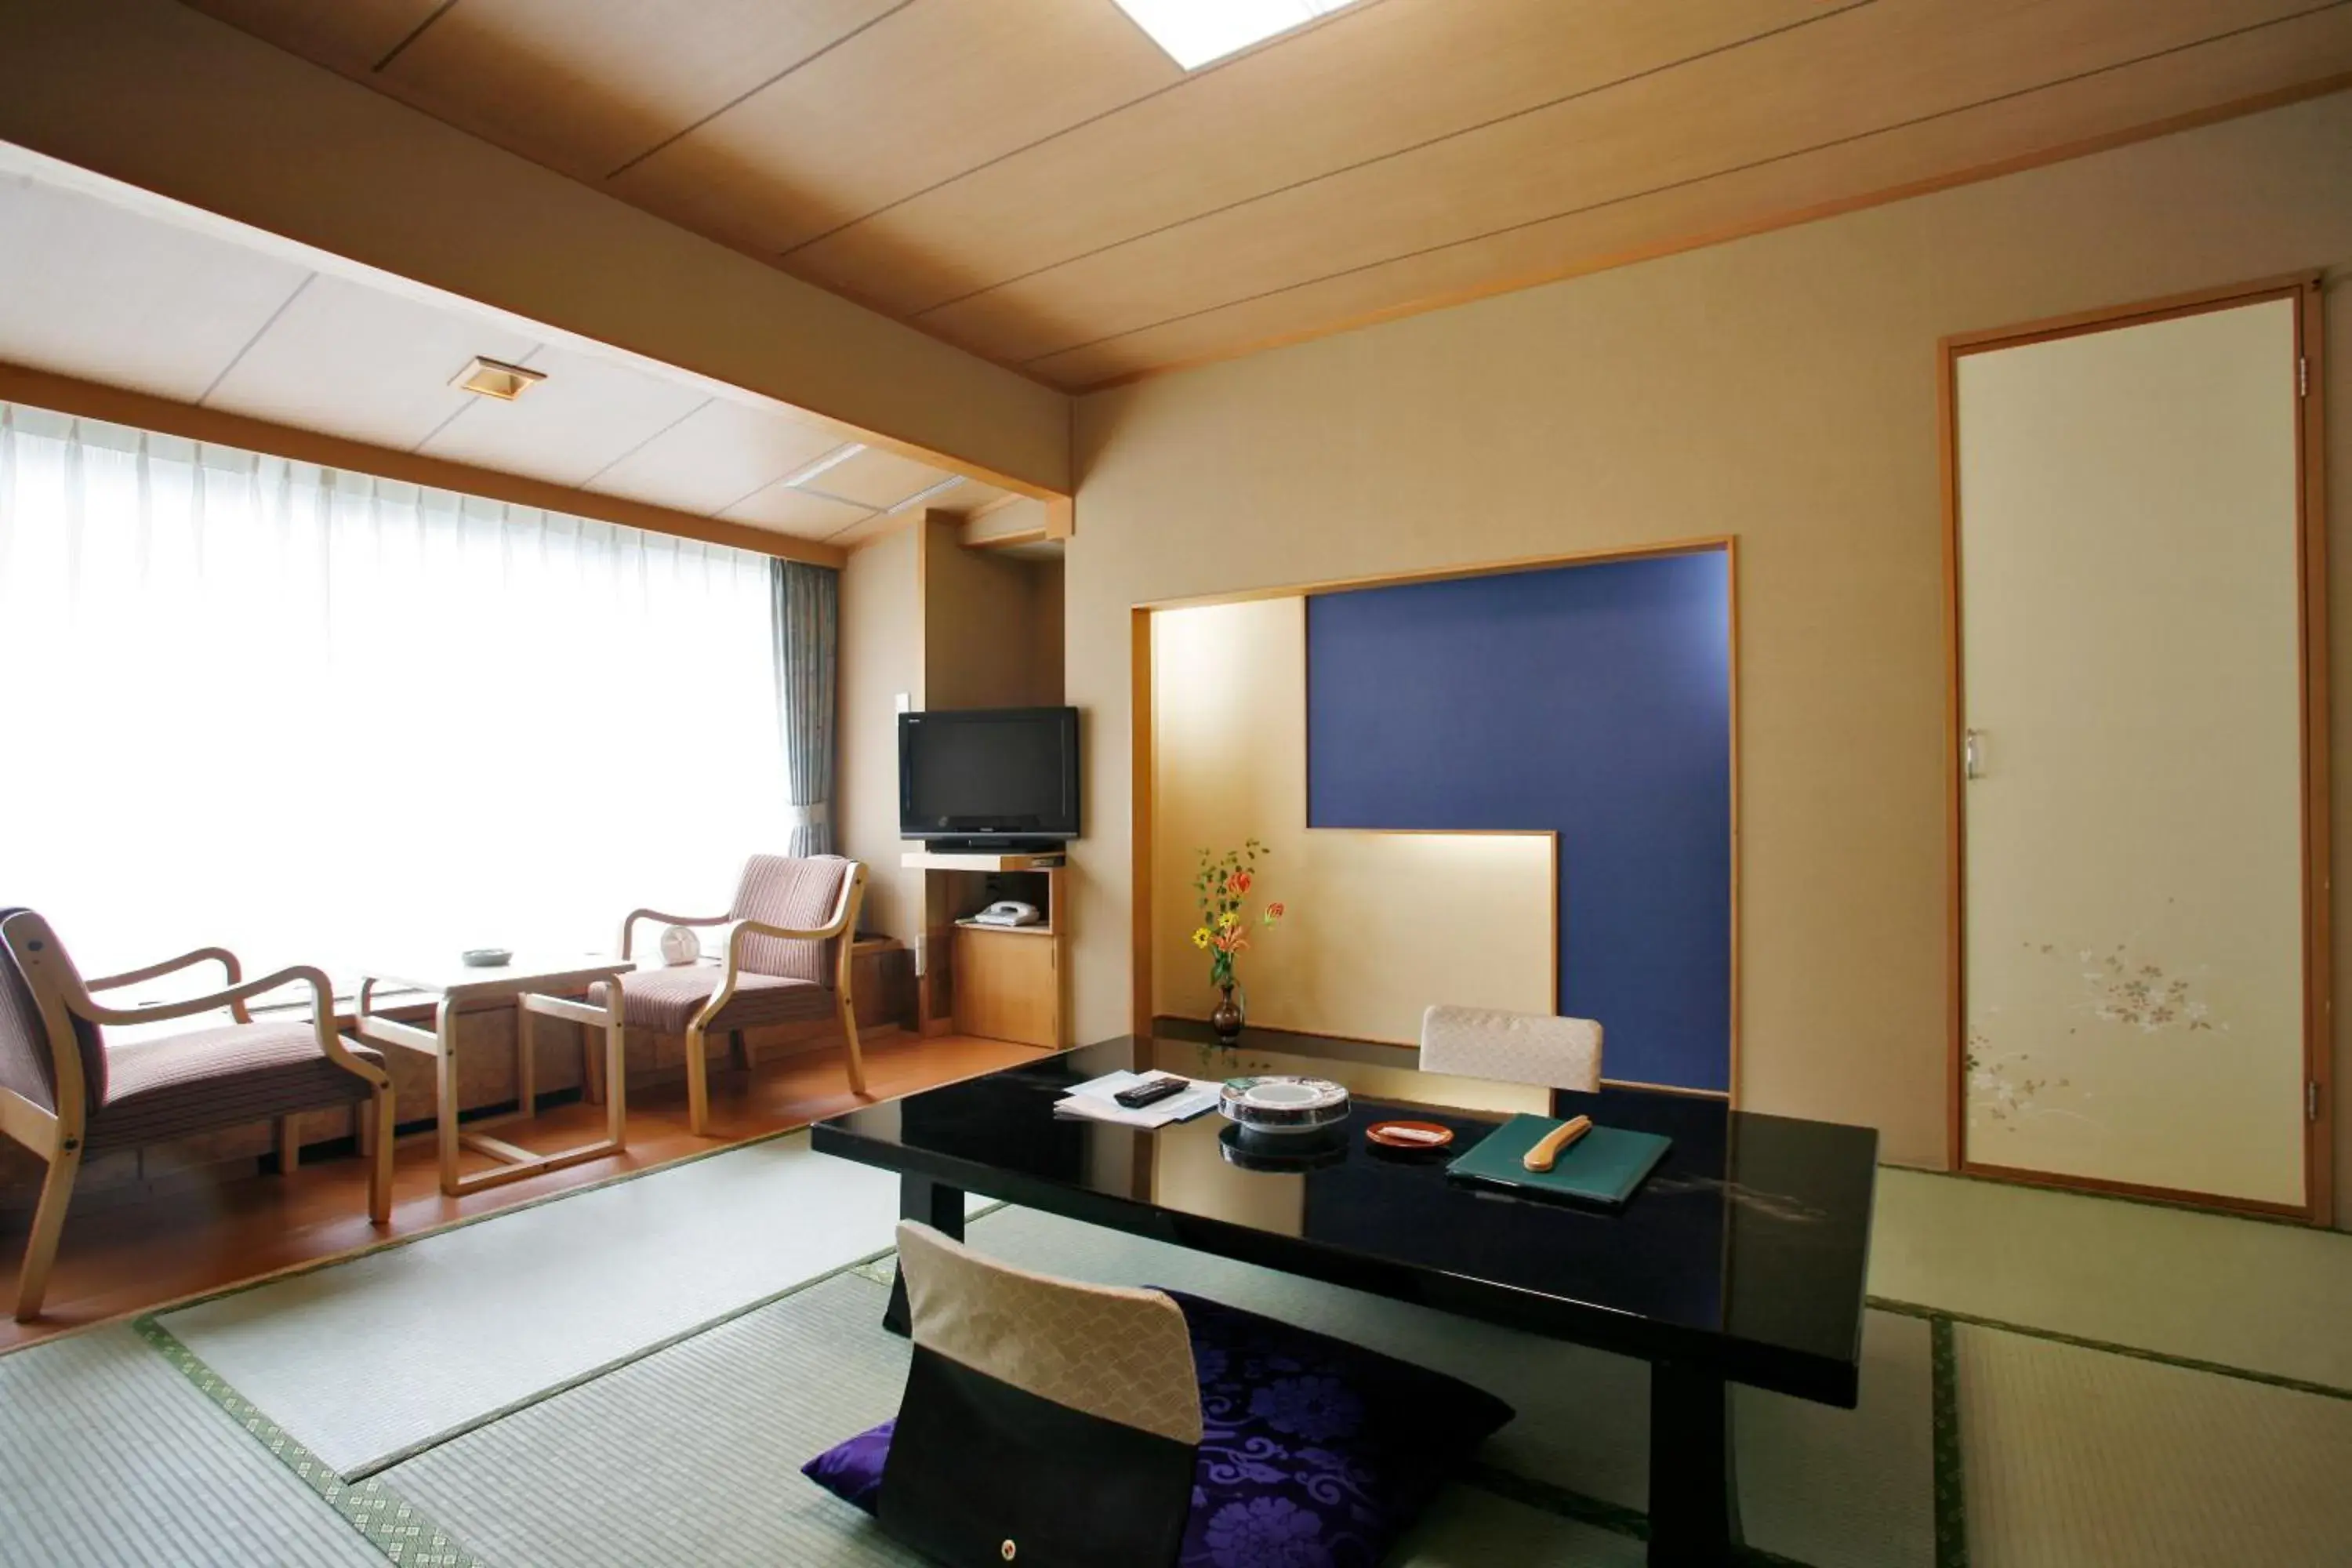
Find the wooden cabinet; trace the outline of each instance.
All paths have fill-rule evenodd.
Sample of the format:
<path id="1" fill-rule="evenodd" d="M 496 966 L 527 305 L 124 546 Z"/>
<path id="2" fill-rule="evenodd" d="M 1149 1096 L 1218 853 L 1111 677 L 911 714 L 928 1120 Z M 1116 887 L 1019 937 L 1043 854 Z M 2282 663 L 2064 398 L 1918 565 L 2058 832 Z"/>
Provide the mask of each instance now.
<path id="1" fill-rule="evenodd" d="M 954 1022 L 961 1034 L 1052 1047 L 1061 1044 L 1061 979 L 1058 958 L 1061 945 L 1055 932 L 1044 928 L 986 929 L 960 924 L 954 928 L 952 966 Z"/>

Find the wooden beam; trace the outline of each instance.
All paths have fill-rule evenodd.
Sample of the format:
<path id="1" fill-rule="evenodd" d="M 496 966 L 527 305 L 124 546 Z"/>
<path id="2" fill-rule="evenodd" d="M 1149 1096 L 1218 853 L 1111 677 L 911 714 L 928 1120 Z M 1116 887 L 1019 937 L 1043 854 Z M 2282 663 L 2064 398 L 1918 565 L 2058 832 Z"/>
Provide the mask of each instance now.
<path id="1" fill-rule="evenodd" d="M 319 465 L 791 560 L 839 567 L 847 552 L 837 546 L 617 497 L 335 437 L 18 365 L 0 363 L 0 400 Z"/>

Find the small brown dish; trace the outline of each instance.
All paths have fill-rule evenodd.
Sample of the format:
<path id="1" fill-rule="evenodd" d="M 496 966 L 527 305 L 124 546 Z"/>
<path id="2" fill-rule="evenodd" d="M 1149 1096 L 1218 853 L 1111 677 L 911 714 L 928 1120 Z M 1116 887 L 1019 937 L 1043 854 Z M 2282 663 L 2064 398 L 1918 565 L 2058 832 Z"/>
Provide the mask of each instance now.
<path id="1" fill-rule="evenodd" d="M 1372 1143 L 1396 1151 L 1426 1153 L 1448 1148 L 1455 1139 L 1453 1130 L 1431 1121 L 1391 1120 L 1376 1122 L 1366 1128 L 1365 1136 Z"/>

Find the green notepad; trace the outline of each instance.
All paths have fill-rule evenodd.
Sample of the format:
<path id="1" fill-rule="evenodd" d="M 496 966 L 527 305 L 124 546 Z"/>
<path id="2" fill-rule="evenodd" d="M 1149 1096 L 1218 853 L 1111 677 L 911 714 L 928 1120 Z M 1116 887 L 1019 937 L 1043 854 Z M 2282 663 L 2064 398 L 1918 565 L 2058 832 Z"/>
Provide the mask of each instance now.
<path id="1" fill-rule="evenodd" d="M 1448 1166 L 1449 1175 L 1485 1184 L 1610 1206 L 1622 1206 L 1671 1147 L 1671 1140 L 1664 1136 L 1597 1125 L 1559 1157 L 1549 1173 L 1528 1171 L 1520 1162 L 1528 1151 L 1562 1123 L 1557 1119 L 1523 1113 L 1513 1117 Z"/>

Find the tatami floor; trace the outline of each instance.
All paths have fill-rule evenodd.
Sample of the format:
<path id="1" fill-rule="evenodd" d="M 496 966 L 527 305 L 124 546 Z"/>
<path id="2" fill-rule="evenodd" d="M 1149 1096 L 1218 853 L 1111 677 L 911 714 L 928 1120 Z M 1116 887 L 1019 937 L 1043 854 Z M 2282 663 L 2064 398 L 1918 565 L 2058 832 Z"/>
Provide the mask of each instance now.
<path id="1" fill-rule="evenodd" d="M 377 1230 L 365 1219 L 365 1170 L 356 1157 L 308 1162 L 289 1177 L 247 1174 L 212 1183 L 192 1178 L 149 1196 L 86 1203 L 69 1214 L 41 1320 L 21 1325 L 0 1314 L 0 1352 L 56 1335 L 446 1225 L 750 1141 L 857 1108 L 836 1052 L 819 1051 L 762 1063 L 755 1076 L 722 1073 L 713 1079 L 710 1136 L 688 1132 L 682 1083 L 631 1092 L 627 1152 L 455 1199 L 439 1193 L 431 1137 L 404 1138 L 397 1153 L 394 1215 L 388 1229 Z M 906 1035 L 868 1044 L 865 1055 L 871 1099 L 888 1100 L 1035 1057 L 1033 1047 L 953 1035 L 920 1039 Z M 530 1147 L 555 1150 L 601 1136 L 604 1110 L 574 1102 L 548 1108 L 534 1121 L 502 1126 L 499 1136 Z M 0 1301 L 12 1301 L 25 1237 L 21 1225 L 0 1230 Z M 489 1168 L 492 1161 L 468 1152 L 467 1169 Z"/>
<path id="2" fill-rule="evenodd" d="M 888 1173 L 815 1153 L 803 1135 L 765 1138 L 310 1269 L 0 1358 L 0 1568 L 127 1563 L 583 1568 L 692 1562 L 917 1568 L 910 1553 L 796 1473 L 808 1456 L 890 1414 L 905 1382 L 907 1344 L 880 1330 L 898 1193 Z M 1736 1415 L 1746 1563 L 1808 1568 L 2231 1568 L 2341 1563 L 2352 1531 L 2352 1401 L 2336 1324 L 2352 1275 L 2352 1236 L 1889 1168 L 1881 1172 L 1860 1406 L 1846 1412 L 1742 1389 Z M 1518 1413 L 1388 1561 L 1395 1568 L 1481 1568 L 1496 1563 L 1637 1568 L 1647 1534 L 1644 1373 L 1639 1363 L 1015 1208 L 981 1205 L 971 1236 L 988 1253 L 1055 1276 L 1189 1289 L 1453 1373 L 1505 1394 Z"/>

